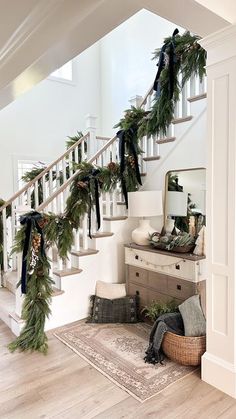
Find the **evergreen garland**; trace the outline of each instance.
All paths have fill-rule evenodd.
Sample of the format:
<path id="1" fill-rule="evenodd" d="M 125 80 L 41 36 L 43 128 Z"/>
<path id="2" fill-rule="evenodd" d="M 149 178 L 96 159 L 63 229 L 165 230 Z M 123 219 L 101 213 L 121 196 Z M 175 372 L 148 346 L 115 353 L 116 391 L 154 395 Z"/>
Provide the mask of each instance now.
<path id="1" fill-rule="evenodd" d="M 167 130 L 173 119 L 175 106 L 179 99 L 180 92 L 184 85 L 192 75 L 198 75 L 201 81 L 205 74 L 206 56 L 206 51 L 197 42 L 201 38 L 186 31 L 183 35 L 175 34 L 174 43 L 175 58 L 173 68 L 170 68 L 169 61 L 170 63 L 171 45 L 173 37 L 166 38 L 163 43 L 167 45 L 165 52 L 165 66 L 161 72 L 159 90 L 155 97 L 151 108 L 149 112 L 145 112 L 132 107 L 126 112 L 125 116 L 115 127 L 120 127 L 124 128 L 130 125 L 130 121 L 134 113 L 133 123 L 132 127 L 134 131 L 133 140 L 135 142 L 144 136 L 149 137 L 160 134 L 164 136 L 167 134 Z M 170 98 L 170 71 L 172 72 L 173 96 Z M 159 60 L 161 49 L 157 49 L 154 53 L 154 59 Z M 180 86 L 178 77 L 182 73 L 182 82 Z"/>
<path id="2" fill-rule="evenodd" d="M 173 94 L 170 98 L 169 85 L 169 67 L 167 58 L 165 68 L 161 71 L 160 86 L 160 91 L 155 99 L 151 111 L 147 112 L 140 108 L 133 107 L 125 112 L 125 115 L 115 127 L 121 129 L 124 141 L 123 167 L 111 161 L 107 167 L 99 168 L 85 162 L 81 162 L 81 148 L 79 148 L 79 159 L 80 164 L 75 166 L 80 171 L 72 183 L 64 214 L 59 215 L 49 214 L 43 214 L 44 223 L 42 227 L 45 238 L 45 242 L 48 247 L 56 244 L 60 258 L 65 259 L 73 244 L 73 229 L 79 229 L 81 217 L 90 211 L 97 202 L 96 185 L 99 185 L 99 193 L 114 190 L 117 184 L 125 185 L 126 192 L 138 190 L 139 182 L 137 174 L 137 156 L 142 153 L 138 140 L 145 135 L 150 136 L 161 132 L 165 135 L 173 117 L 175 105 L 179 98 L 181 87 L 178 82 L 178 76 L 181 71 L 183 83 L 187 81 L 192 74 L 197 74 L 201 79 L 205 73 L 206 52 L 197 43 L 198 37 L 187 32 L 181 36 L 175 36 L 175 50 L 177 59 L 174 66 Z M 27 292 L 23 305 L 22 317 L 25 321 L 25 325 L 20 335 L 9 346 L 11 351 L 18 349 L 22 351 L 29 350 L 37 350 L 43 353 L 47 353 L 47 338 L 44 331 L 45 321 L 50 313 L 50 302 L 52 294 L 52 281 L 49 276 L 50 265 L 45 253 L 37 248 L 33 239 L 37 232 L 33 231 L 31 235 L 31 245 L 27 254 Z M 23 225 L 16 235 L 12 252 L 22 252 L 26 238 L 26 229 Z M 24 176 L 25 181 L 31 180 L 45 168 L 35 168 Z M 83 136 L 79 131 L 75 137 L 68 137 L 67 146 L 68 148 Z M 2 221 L 0 217 L 0 264 L 2 249 Z M 39 202 L 42 202 L 42 185 L 39 181 Z M 36 251 L 37 255 L 36 262 L 32 270 L 32 258 Z M 159 58 L 160 50 L 155 50 L 155 58 Z M 164 42 L 169 43 L 171 38 L 167 38 Z M 169 51 L 167 47 L 166 52 L 168 58 Z M 34 199 L 34 194 L 32 194 L 32 204 Z M 136 162 L 134 156 L 134 151 L 136 156 Z M 73 160 L 76 160 L 73 153 Z"/>
<path id="3" fill-rule="evenodd" d="M 19 336 L 9 345 L 9 351 L 14 352 L 17 348 L 21 351 L 36 350 L 45 354 L 47 353 L 48 346 L 47 341 L 47 337 L 44 331 L 46 318 L 50 316 L 50 303 L 53 290 L 52 286 L 53 282 L 49 275 L 50 264 L 46 256 L 43 245 L 43 240 L 42 235 L 39 234 L 37 228 L 33 227 L 30 234 L 30 246 L 29 246 L 26 258 L 27 266 L 27 292 L 24 299 L 22 311 L 22 319 L 25 320 L 25 325 Z M 27 229 L 26 225 L 23 225 L 16 235 L 15 240 L 15 244 L 12 251 L 22 252 L 23 251 L 26 239 Z M 42 216 L 42 220 L 37 223 L 42 223 L 40 227 L 44 227 L 45 221 Z M 21 281 L 17 284 L 20 285 Z"/>

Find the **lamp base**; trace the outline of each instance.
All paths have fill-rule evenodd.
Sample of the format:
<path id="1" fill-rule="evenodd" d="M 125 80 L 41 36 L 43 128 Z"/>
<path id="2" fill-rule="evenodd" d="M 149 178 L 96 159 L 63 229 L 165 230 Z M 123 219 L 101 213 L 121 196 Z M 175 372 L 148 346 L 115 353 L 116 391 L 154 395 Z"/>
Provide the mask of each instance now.
<path id="1" fill-rule="evenodd" d="M 175 220 L 171 218 L 169 218 L 167 217 L 165 225 L 165 230 L 167 234 L 171 234 L 174 228 L 175 224 Z"/>
<path id="2" fill-rule="evenodd" d="M 143 220 L 139 220 L 139 226 L 134 230 L 133 231 L 131 236 L 133 242 L 139 245 L 148 245 L 149 243 L 149 236 L 156 231 L 150 226 L 150 220 L 145 220 L 147 219 Z"/>

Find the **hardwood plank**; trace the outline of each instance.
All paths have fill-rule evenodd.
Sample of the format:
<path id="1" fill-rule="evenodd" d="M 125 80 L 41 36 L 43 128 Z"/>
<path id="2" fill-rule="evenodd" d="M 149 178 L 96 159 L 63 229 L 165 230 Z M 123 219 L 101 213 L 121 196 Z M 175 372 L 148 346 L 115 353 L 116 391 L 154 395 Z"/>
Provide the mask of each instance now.
<path id="1" fill-rule="evenodd" d="M 145 418 L 156 419 L 235 419 L 236 415 L 236 400 L 235 400 L 200 380 L 199 371 L 194 373 L 175 383 L 144 403 L 140 403 L 105 377 L 56 338 L 50 330 L 48 334 L 49 340 L 49 351 L 47 356 L 37 353 L 9 353 L 6 346 L 15 337 L 4 323 L 0 321 L 0 409 L 0 419 L 35 419 L 39 418 L 50 419 L 93 419 L 141 419 Z"/>

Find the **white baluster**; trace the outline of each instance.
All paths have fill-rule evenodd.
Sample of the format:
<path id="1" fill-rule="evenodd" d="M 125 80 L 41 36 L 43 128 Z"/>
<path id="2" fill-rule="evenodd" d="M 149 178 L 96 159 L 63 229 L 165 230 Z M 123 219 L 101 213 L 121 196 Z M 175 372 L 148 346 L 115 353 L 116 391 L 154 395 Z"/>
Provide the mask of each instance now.
<path id="1" fill-rule="evenodd" d="M 77 165 L 79 162 L 79 146 L 77 145 L 74 150 L 75 162 Z"/>
<path id="2" fill-rule="evenodd" d="M 81 160 L 82 162 L 85 161 L 86 157 L 85 148 L 85 141 L 83 140 L 81 144 Z"/>
<path id="3" fill-rule="evenodd" d="M 62 171 L 63 181 L 63 185 L 66 182 L 67 178 L 67 174 L 66 161 L 64 157 L 62 160 Z M 62 198 L 62 211 L 64 210 L 64 206 L 67 198 L 67 189 L 64 189 Z"/>
<path id="4" fill-rule="evenodd" d="M 85 214 L 82 221 L 82 235 L 83 249 L 88 249 L 88 216 L 89 215 Z"/>
<path id="5" fill-rule="evenodd" d="M 116 146 L 116 142 L 115 140 L 112 144 L 111 149 L 111 158 L 112 162 L 116 162 L 117 160 L 117 155 Z"/>
<path id="6" fill-rule="evenodd" d="M 7 245 L 7 231 L 6 214 L 6 208 L 4 208 L 2 212 L 2 218 L 3 236 L 3 271 L 6 272 L 8 271 L 8 262 Z"/>
<path id="7" fill-rule="evenodd" d="M 50 277 L 54 276 L 53 275 L 53 251 L 52 247 L 49 247 L 47 250 L 47 255 L 50 261 L 50 265 L 49 272 Z"/>
<path id="8" fill-rule="evenodd" d="M 34 185 L 34 193 L 35 203 L 35 207 L 36 209 L 39 205 L 39 201 L 38 188 L 38 181 L 37 179 Z"/>
<path id="9" fill-rule="evenodd" d="M 117 216 L 117 190 L 115 189 L 112 193 L 112 206 L 113 212 L 112 214 L 114 217 Z"/>
<path id="10" fill-rule="evenodd" d="M 204 76 L 201 82 L 199 78 L 199 94 L 202 94 L 206 92 L 205 82 L 206 78 Z"/>
<path id="11" fill-rule="evenodd" d="M 11 205 L 11 224 L 12 240 L 12 244 L 14 243 L 16 231 L 16 220 L 15 205 L 14 200 Z M 15 270 L 16 270 L 17 265 L 16 262 L 16 255 L 17 254 L 13 253 L 12 258 L 12 269 Z"/>
<path id="12" fill-rule="evenodd" d="M 103 196 L 102 192 L 99 198 L 100 214 L 100 232 L 103 232 L 103 218 L 104 214 L 103 203 L 103 198 L 102 194 Z"/>
<path id="13" fill-rule="evenodd" d="M 182 88 L 182 117 L 186 117 L 188 114 L 188 109 L 187 92 L 187 87 L 186 82 Z"/>
<path id="14" fill-rule="evenodd" d="M 196 95 L 196 79 L 194 75 L 193 74 L 190 78 L 190 97 L 192 97 Z"/>
<path id="15" fill-rule="evenodd" d="M 78 230 L 74 229 L 73 231 L 74 239 L 74 249 L 77 251 L 81 250 L 80 249 L 80 242 L 79 227 Z"/>
<path id="16" fill-rule="evenodd" d="M 60 187 L 60 169 L 59 162 L 56 166 L 56 186 L 58 190 Z M 56 199 L 57 213 L 59 214 L 61 211 L 61 194 L 60 194 L 58 195 L 57 195 Z"/>
<path id="17" fill-rule="evenodd" d="M 110 199 L 110 193 L 108 192 L 105 193 L 106 210 L 106 215 L 107 217 L 111 216 L 111 212 Z"/>
<path id="18" fill-rule="evenodd" d="M 72 260 L 71 262 L 72 257 L 70 251 L 67 256 L 66 263 L 66 267 L 67 269 L 71 269 L 72 265 Z"/>
<path id="19" fill-rule="evenodd" d="M 31 203 L 31 187 L 28 188 L 26 194 L 27 192 L 27 205 L 31 207 L 32 206 Z"/>
<path id="20" fill-rule="evenodd" d="M 69 167 L 69 177 L 70 177 L 72 176 L 74 171 L 73 168 L 74 167 L 73 160 L 73 153 L 72 150 L 69 154 L 69 163 L 68 161 Z"/>
<path id="21" fill-rule="evenodd" d="M 59 270 L 63 270 L 63 262 L 62 257 L 61 259 L 58 255 L 57 264 L 57 269 Z"/>
<path id="22" fill-rule="evenodd" d="M 47 197 L 46 186 L 46 175 L 43 175 L 42 180 L 42 186 L 43 198 L 43 202 L 46 201 Z"/>

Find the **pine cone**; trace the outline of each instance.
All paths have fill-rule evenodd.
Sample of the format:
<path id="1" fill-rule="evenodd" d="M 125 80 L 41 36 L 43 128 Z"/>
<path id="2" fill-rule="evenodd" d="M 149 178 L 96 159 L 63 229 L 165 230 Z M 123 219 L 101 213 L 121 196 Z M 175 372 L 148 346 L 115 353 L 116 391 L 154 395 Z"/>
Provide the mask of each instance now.
<path id="1" fill-rule="evenodd" d="M 115 162 L 110 162 L 107 166 L 107 167 L 109 170 L 109 171 L 113 172 L 113 173 L 117 171 L 117 166 Z"/>
<path id="2" fill-rule="evenodd" d="M 87 188 L 88 184 L 87 182 L 82 181 L 78 181 L 77 186 L 79 187 L 77 188 L 83 189 Z"/>

